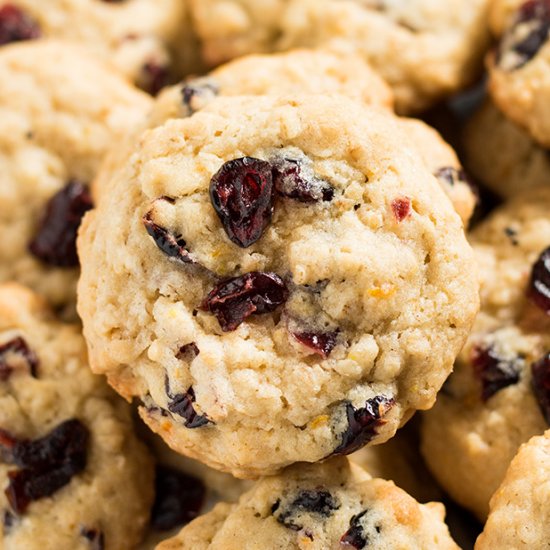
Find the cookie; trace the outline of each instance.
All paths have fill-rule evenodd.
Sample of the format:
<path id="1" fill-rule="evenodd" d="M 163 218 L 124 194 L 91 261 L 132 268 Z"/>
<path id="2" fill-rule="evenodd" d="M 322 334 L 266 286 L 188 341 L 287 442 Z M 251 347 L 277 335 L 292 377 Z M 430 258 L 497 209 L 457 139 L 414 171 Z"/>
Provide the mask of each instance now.
<path id="1" fill-rule="evenodd" d="M 533 436 L 544 432 L 550 419 L 548 384 L 550 361 L 546 355 L 550 349 L 549 329 L 550 325 L 547 259 L 550 242 L 550 189 L 544 188 L 518 196 L 502 207 L 476 229 L 471 238 L 479 265 L 481 281 L 481 310 L 468 341 L 455 366 L 455 370 L 443 388 L 433 409 L 425 414 L 422 431 L 422 451 L 430 468 L 442 486 L 458 503 L 471 510 L 481 519 L 486 518 L 490 498 L 502 481 L 508 466 L 519 446 Z"/>
<path id="2" fill-rule="evenodd" d="M 343 53 L 359 53 L 387 80 L 394 90 L 399 113 L 407 113 L 422 110 L 472 81 L 480 70 L 483 52 L 488 45 L 487 0 L 472 0 L 466 9 L 463 1 L 441 2 L 437 0 L 382 1 L 372 0 L 191 0 L 193 15 L 206 60 L 212 66 L 249 53 L 262 53 L 292 49 L 298 47 L 327 47 Z"/>
<path id="3" fill-rule="evenodd" d="M 290 53 L 246 56 L 231 62 L 213 71 L 205 77 L 189 80 L 162 92 L 156 102 L 149 119 L 150 126 L 159 125 L 171 118 L 187 117 L 200 110 L 218 96 L 259 95 L 281 95 L 297 93 L 340 94 L 363 103 L 388 109 L 392 109 L 393 101 L 391 91 L 381 78 L 357 56 L 339 56 L 328 52 L 309 50 L 295 50 Z M 403 127 L 429 169 L 437 177 L 466 226 L 472 214 L 476 203 L 476 198 L 454 151 L 433 128 L 416 119 L 403 119 Z"/>
<path id="4" fill-rule="evenodd" d="M 74 42 L 86 47 L 110 62 L 121 72 L 153 95 L 163 86 L 169 83 L 172 73 L 181 75 L 184 70 L 195 69 L 197 53 L 194 49 L 190 25 L 187 21 L 187 2 L 182 0 L 126 0 L 122 2 L 110 0 L 12 0 L 0 9 L 0 44 L 40 37 Z"/>
<path id="5" fill-rule="evenodd" d="M 124 166 L 111 177 L 110 192 L 84 220 L 78 243 L 83 268 L 79 286 L 79 307 L 95 373 L 104 373 L 121 395 L 141 397 L 144 421 L 177 451 L 241 478 L 275 472 L 294 461 L 314 462 L 332 455 L 350 453 L 370 441 L 383 442 L 417 409 L 429 408 L 465 339 L 479 304 L 473 254 L 465 239 L 460 219 L 392 115 L 337 97 L 297 96 L 289 98 L 265 97 L 219 98 L 188 119 L 174 119 L 144 135 Z"/>
<path id="6" fill-rule="evenodd" d="M 549 186 L 550 156 L 547 151 L 538 145 L 524 129 L 508 119 L 491 101 L 486 101 L 468 122 L 463 139 L 466 167 L 471 174 L 497 195 L 503 198 L 512 198 L 540 185 Z"/>
<path id="7" fill-rule="evenodd" d="M 91 373 L 87 363 L 85 343 L 78 326 L 56 322 L 42 300 L 25 288 L 13 283 L 0 284 L 0 477 L 1 481 L 0 508 L 3 520 L 0 530 L 0 546 L 6 550 L 38 550 L 44 548 L 69 548 L 78 550 L 131 548 L 139 542 L 146 526 L 152 501 L 153 467 L 147 451 L 134 435 L 130 408 L 98 377 Z"/>
<path id="8" fill-rule="evenodd" d="M 150 105 L 150 99 L 132 86 L 100 61 L 77 48 L 61 42 L 39 41 L 7 46 L 0 48 L 0 112 L 3 128 L 0 139 L 0 225 L 4 241 L 0 249 L 0 282 L 14 280 L 26 284 L 44 296 L 56 307 L 74 306 L 78 268 L 75 241 L 80 218 L 93 204 L 88 188 L 109 148 L 115 144 L 135 125 L 142 121 Z"/>
<path id="9" fill-rule="evenodd" d="M 489 75 L 490 73 L 489 87 L 491 95 L 497 105 L 510 119 L 526 129 L 535 140 L 545 147 L 550 147 L 550 111 L 548 107 L 550 96 L 550 42 L 548 38 L 550 23 L 550 2 L 546 0 L 497 0 L 493 3 L 491 16 L 492 26 L 499 40 L 497 48 L 488 57 Z"/>
<path id="10" fill-rule="evenodd" d="M 273 548 L 322 550 L 339 547 L 362 549 L 371 545 L 378 549 L 418 548 L 459 549 L 451 538 L 444 522 L 444 506 L 438 503 L 420 504 L 391 482 L 372 478 L 357 466 L 350 465 L 346 459 L 340 458 L 323 464 L 294 466 L 279 476 L 262 479 L 235 504 L 220 504 L 211 512 L 193 522 L 181 531 L 179 535 L 157 546 L 157 550 L 211 549 L 236 550 L 246 548 Z"/>
<path id="11" fill-rule="evenodd" d="M 542 550 L 547 547 L 550 536 L 549 528 L 550 512 L 548 506 L 550 499 L 550 490 L 548 482 L 550 471 L 550 430 L 542 436 L 534 437 L 522 446 L 508 469 L 504 480 L 491 500 L 491 510 L 483 532 L 476 542 L 475 550 L 490 550 L 498 548 L 511 548 L 535 550 Z"/>

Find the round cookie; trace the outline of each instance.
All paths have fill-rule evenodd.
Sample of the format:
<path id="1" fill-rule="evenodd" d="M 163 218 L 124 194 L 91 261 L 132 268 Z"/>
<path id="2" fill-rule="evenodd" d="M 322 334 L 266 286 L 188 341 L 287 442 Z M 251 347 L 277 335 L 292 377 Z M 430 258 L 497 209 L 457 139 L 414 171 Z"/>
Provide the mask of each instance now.
<path id="1" fill-rule="evenodd" d="M 213 71 L 205 77 L 190 80 L 164 90 L 156 101 L 149 119 L 150 126 L 157 126 L 169 119 L 187 117 L 200 110 L 217 96 L 264 95 L 285 95 L 299 93 L 340 94 L 366 104 L 391 109 L 393 104 L 391 91 L 382 79 L 364 62 L 357 56 L 341 56 L 327 52 L 311 50 L 294 50 L 288 53 L 265 55 L 251 55 L 233 61 Z M 473 212 L 476 202 L 476 197 L 453 150 L 434 129 L 417 119 L 402 119 L 403 128 L 429 169 L 438 179 L 466 226 Z"/>
<path id="2" fill-rule="evenodd" d="M 0 531 L 0 546 L 6 550 L 37 550 L 45 548 L 69 548 L 77 550 L 131 548 L 140 541 L 147 523 L 152 499 L 153 468 L 145 447 L 134 436 L 130 408 L 101 379 L 90 372 L 87 362 L 85 344 L 78 326 L 55 322 L 44 303 L 33 292 L 13 283 L 0 284 L 0 476 L 1 482 L 0 505 L 3 521 Z"/>
<path id="3" fill-rule="evenodd" d="M 13 40 L 40 37 L 68 41 L 84 45 L 113 64 L 117 69 L 150 93 L 155 93 L 170 81 L 171 73 L 180 77 L 183 71 L 197 68 L 197 51 L 193 44 L 193 38 L 187 16 L 187 0 L 126 0 L 122 2 L 109 0 L 10 0 L 9 4 L 0 8 L 0 44 Z M 28 29 L 32 22 L 32 34 Z"/>
<path id="4" fill-rule="evenodd" d="M 0 138 L 0 225 L 4 239 L 0 251 L 0 282 L 16 280 L 29 286 L 44 296 L 56 307 L 74 305 L 78 270 L 75 242 L 80 217 L 93 205 L 88 188 L 108 150 L 145 117 L 151 102 L 147 95 L 134 88 L 100 61 L 77 48 L 61 42 L 40 41 L 7 46 L 0 49 L 0 117 L 4 126 Z"/>
<path id="5" fill-rule="evenodd" d="M 548 505 L 550 501 L 550 430 L 543 435 L 531 438 L 528 443 L 523 444 L 507 470 L 506 477 L 491 500 L 491 510 L 483 532 L 476 542 L 475 550 L 490 550 L 501 548 L 540 550 L 547 548 L 550 537 L 550 509 Z"/>
<path id="6" fill-rule="evenodd" d="M 549 278 L 543 254 L 550 244 L 550 188 L 541 188 L 517 197 L 498 210 L 475 230 L 471 236 L 481 275 L 481 310 L 468 341 L 455 365 L 455 370 L 444 386 L 433 409 L 424 415 L 422 433 L 422 451 L 430 469 L 442 486 L 458 503 L 471 510 L 481 519 L 486 518 L 490 498 L 504 478 L 506 469 L 522 443 L 547 429 L 550 414 L 547 378 L 550 368 L 546 355 L 550 349 L 548 306 L 545 283 Z"/>
<path id="7" fill-rule="evenodd" d="M 492 191 L 503 198 L 512 198 L 540 185 L 548 186 L 550 182 L 550 154 L 535 142 L 526 131 L 505 117 L 492 102 L 486 101 L 469 121 L 466 127 L 463 141 L 465 157 L 465 164 L 469 172 Z"/>
<path id="8" fill-rule="evenodd" d="M 497 0 L 492 4 L 491 15 L 492 27 L 499 40 L 498 47 L 488 57 L 488 63 L 490 76 L 489 87 L 491 95 L 497 105 L 510 119 L 526 129 L 535 140 L 546 147 L 550 147 L 550 110 L 548 106 L 550 98 L 550 41 L 548 37 L 550 25 L 550 2 L 546 0 Z"/>
<path id="9" fill-rule="evenodd" d="M 298 96 L 291 98 L 263 97 L 219 98 L 190 118 L 172 120 L 144 134 L 124 167 L 112 174 L 109 194 L 85 217 L 79 238 L 79 252 L 83 267 L 79 287 L 79 305 L 94 371 L 106 374 L 111 384 L 124 396 L 139 395 L 143 401 L 142 418 L 175 450 L 240 477 L 272 473 L 295 461 L 315 462 L 332 455 L 351 452 L 370 441 L 382 443 L 417 409 L 429 408 L 463 344 L 478 307 L 478 291 L 472 252 L 463 235 L 462 222 L 392 115 L 338 97 Z"/>
<path id="10" fill-rule="evenodd" d="M 323 464 L 294 466 L 278 476 L 262 479 L 235 504 L 220 504 L 211 512 L 193 522 L 182 530 L 179 535 L 158 545 L 156 550 L 236 550 L 259 548 L 274 548 L 320 550 L 341 547 L 360 549 L 372 546 L 381 550 L 400 548 L 419 548 L 459 549 L 450 536 L 444 521 L 444 506 L 438 503 L 421 505 L 391 482 L 372 478 L 357 466 L 351 465 L 346 459 L 340 458 Z"/>
<path id="11" fill-rule="evenodd" d="M 437 0 L 362 0 L 190 0 L 198 34 L 202 42 L 204 57 L 209 64 L 216 64 L 247 54 L 286 50 L 298 47 L 327 47 L 345 54 L 358 52 L 387 80 L 395 92 L 398 111 L 404 113 L 419 111 L 471 82 L 480 70 L 482 56 L 488 44 L 487 11 L 488 0 L 456 0 L 444 2 Z"/>

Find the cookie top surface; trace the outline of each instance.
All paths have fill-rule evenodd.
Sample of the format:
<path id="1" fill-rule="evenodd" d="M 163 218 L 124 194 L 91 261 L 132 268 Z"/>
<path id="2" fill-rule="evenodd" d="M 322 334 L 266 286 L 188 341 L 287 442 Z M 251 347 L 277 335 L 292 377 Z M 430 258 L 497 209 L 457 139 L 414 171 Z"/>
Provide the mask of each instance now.
<path id="1" fill-rule="evenodd" d="M 549 526 L 550 514 L 548 506 L 550 499 L 549 475 L 550 471 L 550 430 L 543 435 L 534 437 L 522 446 L 508 468 L 505 478 L 491 500 L 491 510 L 483 532 L 476 542 L 475 550 L 484 550 L 498 548 L 541 549 L 548 545 L 550 537 Z"/>
<path id="2" fill-rule="evenodd" d="M 241 476 L 272 472 L 296 460 L 316 461 L 337 452 L 348 452 L 372 439 L 384 442 L 415 409 L 430 407 L 469 329 L 478 306 L 477 283 L 472 254 L 463 234 L 460 218 L 392 116 L 337 97 L 306 96 L 289 99 L 270 97 L 220 98 L 190 118 L 173 121 L 146 133 L 124 167 L 112 175 L 111 191 L 85 219 L 78 247 L 84 271 L 80 283 L 79 307 L 95 371 L 104 373 L 123 395 L 140 395 L 144 401 L 143 416 L 150 426 L 179 451 Z"/>
<path id="3" fill-rule="evenodd" d="M 129 407 L 98 377 L 91 373 L 87 363 L 85 344 L 78 326 L 56 323 L 42 301 L 28 290 L 15 284 L 0 285 L 0 474 L 1 481 L 0 507 L 4 522 L 0 532 L 0 543 L 5 550 L 55 548 L 93 549 L 103 540 L 104 549 L 130 547 L 139 541 L 147 522 L 152 498 L 153 471 L 148 453 L 134 435 Z"/>
<path id="4" fill-rule="evenodd" d="M 496 0 L 492 8 L 493 27 L 499 40 L 498 46 L 488 58 L 490 73 L 489 89 L 492 97 L 502 111 L 511 119 L 526 129 L 534 139 L 546 147 L 550 147 L 550 114 L 548 108 L 550 93 L 550 2 L 546 0 L 528 0 L 522 1 Z"/>
<path id="5" fill-rule="evenodd" d="M 548 315 L 544 299 L 545 253 L 550 243 L 550 188 L 527 193 L 509 202 L 476 229 L 471 238 L 479 265 L 481 281 L 481 309 L 471 334 L 455 366 L 455 371 L 445 385 L 433 410 L 425 414 L 422 443 L 425 457 L 442 486 L 460 503 L 473 511 L 482 519 L 486 516 L 490 497 L 502 481 L 507 467 L 520 445 L 534 435 L 540 434 L 548 427 L 550 398 L 546 393 L 545 377 L 550 370 L 546 355 L 550 347 Z"/>
<path id="6" fill-rule="evenodd" d="M 79 218 L 91 207 L 91 198 L 86 187 L 93 179 L 108 149 L 144 117 L 150 105 L 150 100 L 100 61 L 74 46 L 68 47 L 66 43 L 41 41 L 7 46 L 0 48 L 0 114 L 4 128 L 0 140 L 0 225 L 4 238 L 0 253 L 0 281 L 16 280 L 26 284 L 42 294 L 55 306 L 62 306 L 74 301 L 78 262 L 75 243 Z"/>
<path id="7" fill-rule="evenodd" d="M 105 0 L 27 0 L 10 0 L 8 7 L 0 8 L 0 36 L 4 37 L 4 42 L 18 39 L 33 38 L 59 39 L 77 43 L 108 59 L 120 71 L 131 78 L 143 88 L 152 93 L 158 91 L 162 85 L 166 85 L 173 64 L 178 62 L 179 50 L 184 47 L 184 35 L 189 33 L 189 26 L 186 22 L 186 2 L 181 0 L 126 0 L 122 2 Z M 13 31 L 14 10 L 18 13 L 17 20 L 32 21 L 34 36 L 16 37 Z M 2 32 L 3 27 L 11 29 L 11 39 L 6 30 Z"/>
<path id="8" fill-rule="evenodd" d="M 434 101 L 469 82 L 481 65 L 481 56 L 489 41 L 486 17 L 487 0 L 468 1 L 468 8 L 464 10 L 463 1 L 443 2 L 438 0 L 378 1 L 337 0 L 192 0 L 191 5 L 198 33 L 202 40 L 204 56 L 209 63 L 216 64 L 245 54 L 276 51 L 298 47 L 329 47 L 342 52 L 359 52 L 385 77 L 394 90 L 399 112 L 420 111 Z"/>
<path id="9" fill-rule="evenodd" d="M 535 142 L 526 130 L 510 120 L 496 107 L 492 101 L 487 100 L 467 123 L 464 140 L 465 163 L 469 171 L 492 191 L 503 198 L 512 198 L 523 193 L 531 188 L 549 184 L 550 158 L 548 151 Z"/>
<path id="10" fill-rule="evenodd" d="M 401 548 L 437 548 L 454 549 L 458 548 L 452 540 L 443 521 L 444 508 L 439 504 L 421 505 L 391 482 L 372 478 L 359 468 L 351 465 L 344 459 L 337 459 L 321 465 L 295 466 L 278 476 L 260 480 L 234 505 L 220 504 L 212 511 L 183 529 L 178 536 L 159 545 L 156 550 L 210 549 L 239 550 L 256 548 L 321 550 L 343 546 L 359 549 L 366 548 L 370 545 L 380 549 Z"/>

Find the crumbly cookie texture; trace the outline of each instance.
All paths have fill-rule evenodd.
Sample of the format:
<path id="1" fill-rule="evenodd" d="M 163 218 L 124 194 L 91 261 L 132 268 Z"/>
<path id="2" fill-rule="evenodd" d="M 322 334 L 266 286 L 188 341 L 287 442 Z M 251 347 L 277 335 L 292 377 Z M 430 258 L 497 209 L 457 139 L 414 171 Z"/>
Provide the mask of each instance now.
<path id="1" fill-rule="evenodd" d="M 188 17 L 186 0 L 128 0 L 122 1 L 82 0 L 10 0 L 10 10 L 19 9 L 21 16 L 33 21 L 36 29 L 34 38 L 39 37 L 69 41 L 84 46 L 109 61 L 120 71 L 149 92 L 155 93 L 164 85 L 168 84 L 172 73 L 179 75 L 189 70 L 195 70 L 193 58 L 198 57 Z M 0 10 L 0 30 L 4 18 Z"/>
<path id="2" fill-rule="evenodd" d="M 155 103 L 149 118 L 150 126 L 160 125 L 169 119 L 187 117 L 200 110 L 218 96 L 261 95 L 280 95 L 300 93 L 323 94 L 340 94 L 366 104 L 391 109 L 393 104 L 393 96 L 387 84 L 358 56 L 342 56 L 327 52 L 312 50 L 295 50 L 288 53 L 246 56 L 231 62 L 213 71 L 205 77 L 189 80 L 163 91 Z M 420 155 L 430 170 L 438 179 L 466 226 L 476 205 L 476 198 L 454 151 L 433 128 L 416 119 L 403 119 L 403 128 L 417 148 Z"/>
<path id="3" fill-rule="evenodd" d="M 477 179 L 502 198 L 511 198 L 524 193 L 533 187 L 549 185 L 550 157 L 547 150 L 538 145 L 524 129 L 508 119 L 491 101 L 486 101 L 469 121 L 466 128 L 463 142 L 465 155 L 465 164 L 469 172 Z"/>
<path id="4" fill-rule="evenodd" d="M 496 0 L 492 8 L 492 26 L 499 40 L 498 46 L 488 57 L 488 63 L 490 76 L 489 87 L 492 98 L 501 110 L 512 120 L 527 130 L 533 138 L 545 147 L 550 147 L 550 110 L 548 106 L 550 98 L 550 42 L 548 38 L 550 26 L 550 3 L 546 0 Z"/>
<path id="5" fill-rule="evenodd" d="M 77 550 L 131 548 L 139 542 L 147 524 L 153 491 L 153 470 L 151 460 L 145 448 L 134 435 L 130 409 L 100 378 L 91 373 L 87 363 L 85 344 L 78 326 L 55 322 L 42 300 L 25 288 L 13 283 L 0 284 L 0 476 L 1 482 L 0 505 L 3 521 L 0 531 L 0 546 L 6 550 L 37 550 L 45 548 L 69 548 Z"/>
<path id="6" fill-rule="evenodd" d="M 445 511 L 443 505 L 436 503 L 421 505 L 391 482 L 372 478 L 357 466 L 351 465 L 343 457 L 323 464 L 294 466 L 279 476 L 261 479 L 235 505 L 219 504 L 214 510 L 185 527 L 179 535 L 159 545 L 156 550 L 212 550 L 216 549 L 237 550 L 258 548 L 322 550 L 339 547 L 362 549 L 371 545 L 382 550 L 398 548 L 426 548 L 459 549 L 453 541 L 443 520 Z"/>
<path id="7" fill-rule="evenodd" d="M 550 521 L 550 511 L 548 505 L 550 498 L 549 476 L 550 472 L 550 431 L 546 431 L 544 435 L 534 437 L 522 446 L 508 468 L 505 478 L 491 500 L 491 510 L 483 532 L 476 542 L 475 550 L 492 550 L 502 548 L 510 548 L 540 550 L 547 548 L 550 537 L 549 527 Z"/>
<path id="8" fill-rule="evenodd" d="M 550 365 L 546 355 L 550 349 L 548 308 L 545 286 L 549 278 L 546 260 L 550 243 L 550 189 L 540 189 L 526 193 L 509 202 L 478 227 L 471 236 L 480 271 L 481 283 L 481 310 L 468 341 L 455 366 L 455 371 L 440 392 L 435 408 L 424 416 L 422 450 L 430 468 L 443 487 L 456 501 L 473 511 L 481 519 L 486 518 L 490 498 L 501 483 L 508 465 L 522 443 L 547 429 L 550 416 L 548 385 Z"/>
<path id="9" fill-rule="evenodd" d="M 473 254 L 464 237 L 461 220 L 393 116 L 337 97 L 299 96 L 292 98 L 260 97 L 220 98 L 190 118 L 171 121 L 145 134 L 124 167 L 112 175 L 111 191 L 84 220 L 78 241 L 83 270 L 79 285 L 79 307 L 95 372 L 106 374 L 111 384 L 124 396 L 139 395 L 143 401 L 142 418 L 177 451 L 242 477 L 272 473 L 295 461 L 314 462 L 334 454 L 349 453 L 370 441 L 383 442 L 417 409 L 430 408 L 466 337 L 478 307 L 478 291 Z"/>
<path id="10" fill-rule="evenodd" d="M 7 46 L 0 48 L 0 116 L 3 128 L 0 138 L 0 225 L 4 240 L 0 249 L 0 282 L 14 280 L 24 283 L 43 295 L 56 307 L 74 304 L 78 271 L 75 241 L 79 220 L 92 203 L 88 188 L 109 148 L 144 118 L 151 103 L 147 95 L 137 90 L 103 63 L 80 49 L 62 42 L 39 41 Z"/>
<path id="11" fill-rule="evenodd" d="M 483 54 L 488 45 L 487 0 L 473 0 L 465 7 L 463 0 L 444 2 L 435 0 L 190 0 L 198 34 L 202 41 L 204 58 L 211 64 L 216 64 L 250 53 L 263 53 L 301 47 L 327 47 L 343 53 L 359 53 L 377 69 L 394 89 L 398 110 L 403 113 L 422 110 L 439 99 L 469 83 L 479 71 Z"/>

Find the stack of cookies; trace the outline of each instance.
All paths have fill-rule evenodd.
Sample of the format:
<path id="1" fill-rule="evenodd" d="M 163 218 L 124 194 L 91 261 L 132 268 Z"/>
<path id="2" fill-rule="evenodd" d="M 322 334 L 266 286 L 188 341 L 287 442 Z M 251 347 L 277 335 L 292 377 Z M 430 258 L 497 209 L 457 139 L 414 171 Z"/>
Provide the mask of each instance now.
<path id="1" fill-rule="evenodd" d="M 550 89 L 550 1 L 541 0 L 0 0 L 0 226 L 5 234 L 0 251 L 0 550 L 202 550 L 471 549 L 548 549 L 550 506 L 550 339 L 550 171 L 550 116 L 544 104 Z"/>

